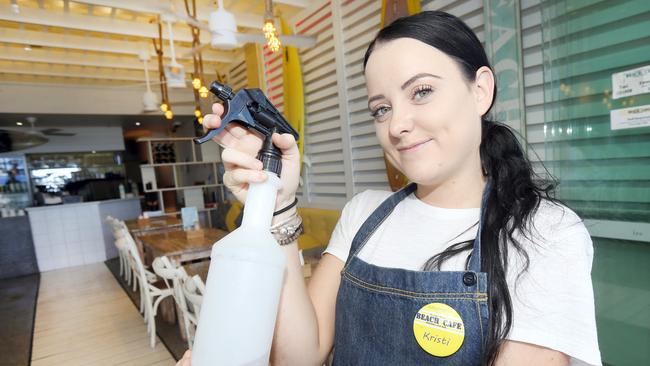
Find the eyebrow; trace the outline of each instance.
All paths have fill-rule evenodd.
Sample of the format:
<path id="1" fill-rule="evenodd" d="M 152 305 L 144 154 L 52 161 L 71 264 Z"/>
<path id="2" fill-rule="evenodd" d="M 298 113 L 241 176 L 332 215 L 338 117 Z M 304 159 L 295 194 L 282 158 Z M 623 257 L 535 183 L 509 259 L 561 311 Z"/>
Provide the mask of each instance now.
<path id="1" fill-rule="evenodd" d="M 418 79 L 425 77 L 432 77 L 440 79 L 443 79 L 440 76 L 428 73 L 418 73 L 403 83 L 401 87 L 402 90 L 406 89 L 406 88 Z"/>
<path id="2" fill-rule="evenodd" d="M 418 73 L 410 78 L 402 84 L 401 89 L 403 90 L 405 89 L 417 80 L 424 77 L 431 77 L 435 78 L 442 79 L 440 76 L 428 73 Z M 385 96 L 383 95 L 376 95 L 368 99 L 368 107 L 373 101 L 385 98 Z"/>

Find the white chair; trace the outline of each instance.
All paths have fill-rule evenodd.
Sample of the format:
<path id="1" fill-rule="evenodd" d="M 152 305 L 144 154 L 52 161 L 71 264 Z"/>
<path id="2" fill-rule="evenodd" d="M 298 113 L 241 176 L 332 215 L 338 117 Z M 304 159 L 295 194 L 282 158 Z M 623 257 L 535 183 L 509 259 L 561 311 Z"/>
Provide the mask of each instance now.
<path id="1" fill-rule="evenodd" d="M 166 289 L 160 289 L 154 285 L 157 279 L 156 275 L 146 270 L 145 269 L 134 241 L 128 231 L 124 231 L 124 238 L 128 251 L 128 258 L 132 267 L 135 271 L 136 275 L 134 278 L 139 282 L 141 303 L 141 312 L 143 312 L 145 322 L 148 326 L 148 331 L 150 335 L 150 347 L 155 348 L 156 329 L 155 318 L 160 302 L 165 298 L 173 295 L 173 290 L 168 288 Z"/>
<path id="2" fill-rule="evenodd" d="M 182 290 L 187 307 L 187 313 L 185 316 L 188 322 L 188 326 L 191 330 L 188 330 L 188 343 L 191 349 L 191 344 L 193 343 L 195 331 L 198 324 L 203 296 L 205 292 L 205 285 L 198 274 L 192 277 L 188 277 L 183 281 Z"/>
<path id="3" fill-rule="evenodd" d="M 120 220 L 115 220 L 115 225 L 114 236 L 116 239 L 116 246 L 124 252 L 125 262 L 125 278 L 128 286 L 132 286 L 132 290 L 136 292 L 139 280 L 136 269 L 128 259 L 128 248 L 125 237 L 128 235 L 129 239 L 134 243 L 135 243 L 124 222 Z M 149 283 L 153 283 L 159 280 L 154 273 L 150 271 L 145 267 L 145 272 Z M 138 254 L 138 257 L 142 263 L 142 260 Z M 140 312 L 143 312 L 142 306 Z"/>
<path id="4" fill-rule="evenodd" d="M 188 309 L 187 303 L 182 288 L 183 284 L 190 277 L 182 266 L 175 267 L 166 256 L 154 258 L 152 266 L 156 274 L 165 280 L 165 282 L 169 288 L 173 289 L 174 297 L 178 310 L 180 311 L 187 342 L 190 349 L 192 347 L 194 330 L 197 322 L 193 312 Z"/>
<path id="5" fill-rule="evenodd" d="M 109 215 L 106 219 L 112 231 L 114 239 L 114 242 L 118 251 L 119 258 L 120 264 L 120 276 L 124 277 L 124 278 L 129 286 L 131 285 L 132 270 L 127 260 L 127 250 L 124 242 L 119 240 L 123 235 L 119 224 L 120 220 L 116 219 Z"/>

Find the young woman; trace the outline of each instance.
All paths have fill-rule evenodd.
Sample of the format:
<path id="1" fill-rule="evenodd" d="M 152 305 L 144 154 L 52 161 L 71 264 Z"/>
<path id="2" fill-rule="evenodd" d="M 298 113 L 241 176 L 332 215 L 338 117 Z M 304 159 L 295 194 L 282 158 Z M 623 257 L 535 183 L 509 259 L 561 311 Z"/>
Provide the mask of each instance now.
<path id="1" fill-rule="evenodd" d="M 333 349 L 334 365 L 600 365 L 590 273 L 593 251 L 589 234 L 577 215 L 550 196 L 553 186 L 537 178 L 514 134 L 506 125 L 487 119 L 496 95 L 495 78 L 481 44 L 473 32 L 460 20 L 443 12 L 424 12 L 398 20 L 381 30 L 368 49 L 364 62 L 369 111 L 375 121 L 376 135 L 389 160 L 413 182 L 399 192 L 366 191 L 357 195 L 346 205 L 329 244 L 308 286 L 303 283 L 296 242 L 283 246 L 289 260 L 272 351 L 272 365 L 322 365 Z M 222 156 L 226 169 L 224 182 L 240 201 L 245 199 L 248 183 L 266 180 L 261 163 L 254 158 L 262 139 L 240 127 L 231 126 L 216 139 L 225 148 Z M 274 135 L 274 142 L 283 152 L 282 188 L 278 195 L 277 210 L 293 203 L 299 179 L 299 153 L 291 135 Z M 222 107 L 216 103 L 204 124 L 211 128 L 219 127 Z M 296 213 L 295 208 L 273 219 L 275 223 L 289 222 Z M 189 353 L 179 364 L 189 364 Z"/>

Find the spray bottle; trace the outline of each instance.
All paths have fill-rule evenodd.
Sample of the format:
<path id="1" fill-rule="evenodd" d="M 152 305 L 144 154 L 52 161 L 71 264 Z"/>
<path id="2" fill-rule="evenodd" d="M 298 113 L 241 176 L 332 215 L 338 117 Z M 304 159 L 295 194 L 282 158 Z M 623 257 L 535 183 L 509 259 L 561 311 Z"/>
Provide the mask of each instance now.
<path id="1" fill-rule="evenodd" d="M 277 193 L 280 188 L 281 154 L 271 141 L 272 132 L 287 132 L 297 134 L 259 89 L 243 89 L 236 94 L 227 86 L 216 82 L 211 85 L 211 91 L 224 101 L 225 112 L 219 129 L 212 130 L 196 142 L 202 143 L 219 133 L 231 121 L 264 134 L 264 143 L 258 154 L 268 178 L 265 182 L 250 184 L 245 204 L 242 225 L 213 245 L 210 267 L 193 349 L 192 362 L 193 366 L 252 365 L 268 366 L 270 351 L 286 264 L 286 257 L 271 234 L 270 229 Z"/>

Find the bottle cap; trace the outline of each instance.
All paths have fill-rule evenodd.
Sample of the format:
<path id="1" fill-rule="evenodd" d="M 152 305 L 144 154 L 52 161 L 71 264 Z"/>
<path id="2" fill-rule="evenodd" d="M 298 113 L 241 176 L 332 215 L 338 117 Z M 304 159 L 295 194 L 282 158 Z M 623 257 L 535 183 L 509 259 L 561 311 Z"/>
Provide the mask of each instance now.
<path id="1" fill-rule="evenodd" d="M 272 135 L 277 131 L 277 127 L 273 127 L 270 132 L 265 138 L 262 147 L 259 151 L 257 157 L 263 164 L 263 170 L 275 173 L 279 178 L 282 168 L 281 158 L 282 158 L 280 150 L 272 143 Z"/>

